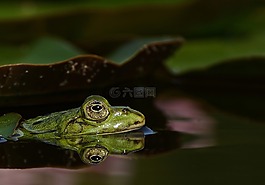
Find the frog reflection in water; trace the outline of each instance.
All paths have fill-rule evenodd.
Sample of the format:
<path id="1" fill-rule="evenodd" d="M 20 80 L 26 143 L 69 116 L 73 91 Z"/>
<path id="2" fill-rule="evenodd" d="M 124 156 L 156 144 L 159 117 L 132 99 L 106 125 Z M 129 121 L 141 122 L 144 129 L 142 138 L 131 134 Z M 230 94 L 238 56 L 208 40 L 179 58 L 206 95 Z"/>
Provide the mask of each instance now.
<path id="1" fill-rule="evenodd" d="M 2 130 L 8 130 L 8 133 L 0 133 L 0 135 L 5 136 L 5 139 L 14 139 L 14 137 L 19 137 L 20 139 L 35 140 L 58 146 L 78 152 L 82 160 L 86 163 L 98 163 L 105 159 L 108 153 L 121 154 L 125 154 L 129 152 L 140 150 L 144 146 L 143 137 L 131 140 L 126 137 L 115 137 L 123 133 L 131 131 L 141 128 L 145 123 L 145 118 L 143 114 L 128 107 L 120 106 L 111 106 L 106 99 L 100 96 L 94 95 L 87 98 L 80 108 L 76 108 L 64 111 L 52 113 L 48 115 L 38 117 L 22 121 L 16 129 L 15 126 L 20 120 L 21 116 L 15 113 L 8 114 L 1 117 L 0 121 L 2 125 Z M 10 133 L 10 128 L 6 129 L 8 125 L 13 128 L 14 132 Z"/>
<path id="2" fill-rule="evenodd" d="M 122 155 L 138 151 L 144 148 L 144 141 L 145 139 L 143 131 L 135 131 L 127 133 L 112 134 L 98 135 L 83 135 L 66 137 L 56 138 L 50 138 L 44 137 L 43 138 L 44 134 L 39 134 L 38 139 L 39 140 L 46 143 L 58 146 L 62 148 L 71 150 L 76 151 L 79 155 L 82 161 L 87 164 L 97 164 L 105 160 L 109 154 L 115 154 Z"/>

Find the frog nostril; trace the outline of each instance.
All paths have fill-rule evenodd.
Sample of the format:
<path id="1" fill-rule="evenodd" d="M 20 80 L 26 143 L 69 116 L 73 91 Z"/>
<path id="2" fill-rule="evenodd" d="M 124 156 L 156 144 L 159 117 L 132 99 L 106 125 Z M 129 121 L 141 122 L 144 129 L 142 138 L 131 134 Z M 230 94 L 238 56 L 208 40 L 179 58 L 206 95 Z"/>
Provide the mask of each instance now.
<path id="1" fill-rule="evenodd" d="M 124 108 L 123 107 L 122 112 L 126 114 L 127 113 L 130 111 L 128 108 Z"/>

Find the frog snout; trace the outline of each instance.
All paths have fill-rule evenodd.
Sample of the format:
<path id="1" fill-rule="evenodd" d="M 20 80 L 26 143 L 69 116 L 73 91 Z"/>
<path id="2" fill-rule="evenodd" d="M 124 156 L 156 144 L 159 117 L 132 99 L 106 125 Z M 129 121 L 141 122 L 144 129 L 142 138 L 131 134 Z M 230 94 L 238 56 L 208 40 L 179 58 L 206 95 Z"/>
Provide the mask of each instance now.
<path id="1" fill-rule="evenodd" d="M 134 119 L 135 117 L 134 122 L 133 124 L 135 125 L 142 126 L 145 124 L 145 117 L 141 112 L 131 109 L 130 110 L 133 115 L 134 113 Z"/>

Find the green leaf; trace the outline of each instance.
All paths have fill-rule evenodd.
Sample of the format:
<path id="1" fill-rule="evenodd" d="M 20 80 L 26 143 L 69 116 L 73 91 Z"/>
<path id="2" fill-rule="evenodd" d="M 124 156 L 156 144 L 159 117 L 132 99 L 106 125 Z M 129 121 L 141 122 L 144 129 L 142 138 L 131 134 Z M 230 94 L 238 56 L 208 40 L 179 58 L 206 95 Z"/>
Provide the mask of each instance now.
<path id="1" fill-rule="evenodd" d="M 47 37 L 43 37 L 28 45 L 23 46 L 25 47 L 19 46 L 3 46 L 5 45 L 0 46 L 0 65 L 8 64 L 21 63 L 42 64 L 46 64 L 60 61 L 68 59 L 84 53 L 69 43 L 65 41 L 55 38 Z"/>
<path id="2" fill-rule="evenodd" d="M 65 60 L 76 56 L 82 54 L 82 52 L 67 42 L 58 39 L 46 37 L 38 40 L 34 43 L 30 51 L 24 58 L 20 59 L 21 63 L 27 63 L 42 64 L 53 63 L 53 62 Z"/>
<path id="3" fill-rule="evenodd" d="M 240 39 L 223 40 L 217 39 L 209 39 L 193 41 L 187 41 L 180 50 L 181 51 L 176 52 L 174 56 L 167 62 L 167 66 L 174 72 L 178 73 L 182 73 L 190 70 L 208 67 L 226 60 L 244 57 L 257 56 L 265 56 L 264 44 L 265 42 L 265 35 L 258 35 L 252 38 Z"/>
<path id="4" fill-rule="evenodd" d="M 119 64 L 124 62 L 134 55 L 139 49 L 140 48 L 149 43 L 154 42 L 160 42 L 173 40 L 172 38 L 166 37 L 147 37 L 145 38 L 141 38 L 133 40 L 123 45 L 117 49 L 112 54 L 108 56 L 108 60 L 109 59 L 114 62 Z"/>
<path id="5" fill-rule="evenodd" d="M 18 124 L 20 119 L 21 119 L 21 115 L 20 115 L 16 113 L 7 113 L 9 114 L 4 114 L 4 115 L 0 117 L 0 136 L 5 137 L 3 138 L 7 138 L 10 137 L 13 133 Z"/>

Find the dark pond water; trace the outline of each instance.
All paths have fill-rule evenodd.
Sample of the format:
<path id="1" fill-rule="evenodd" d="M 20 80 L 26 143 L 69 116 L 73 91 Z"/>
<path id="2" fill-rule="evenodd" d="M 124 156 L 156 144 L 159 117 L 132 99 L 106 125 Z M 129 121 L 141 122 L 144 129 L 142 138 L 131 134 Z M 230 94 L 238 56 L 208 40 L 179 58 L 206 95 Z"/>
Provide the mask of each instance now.
<path id="1" fill-rule="evenodd" d="M 56 146 L 39 142 L 22 141 L 2 143 L 0 147 L 0 184 L 7 185 L 25 184 L 30 185 L 54 184 L 58 185 L 113 184 L 178 184 L 183 185 L 204 184 L 263 184 L 265 168 L 265 127 L 262 115 L 265 109 L 260 106 L 259 100 L 263 95 L 256 93 L 240 92 L 221 93 L 217 91 L 207 92 L 203 91 L 199 92 L 192 91 L 189 95 L 174 91 L 169 93 L 157 92 L 156 97 L 127 99 L 111 100 L 115 104 L 127 103 L 132 107 L 146 114 L 146 125 L 158 133 L 144 136 L 140 134 L 136 137 L 139 145 L 136 152 L 125 155 L 109 155 L 102 163 L 95 165 L 85 164 L 76 152 Z M 121 136 L 129 140 L 129 136 Z"/>

